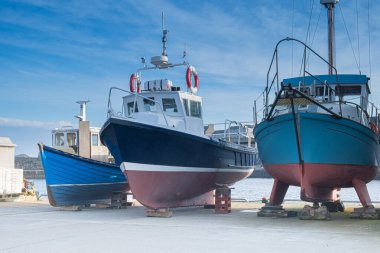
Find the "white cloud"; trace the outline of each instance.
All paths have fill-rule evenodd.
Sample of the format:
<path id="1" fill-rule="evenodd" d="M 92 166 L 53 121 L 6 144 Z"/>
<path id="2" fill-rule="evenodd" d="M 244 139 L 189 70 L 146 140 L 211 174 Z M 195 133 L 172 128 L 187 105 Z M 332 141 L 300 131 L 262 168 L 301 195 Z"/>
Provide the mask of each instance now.
<path id="1" fill-rule="evenodd" d="M 34 120 L 27 120 L 11 118 L 0 117 L 0 126 L 17 127 L 29 127 L 34 128 L 53 129 L 59 127 L 68 126 L 72 126 L 72 123 L 67 121 L 51 122 L 40 121 Z"/>

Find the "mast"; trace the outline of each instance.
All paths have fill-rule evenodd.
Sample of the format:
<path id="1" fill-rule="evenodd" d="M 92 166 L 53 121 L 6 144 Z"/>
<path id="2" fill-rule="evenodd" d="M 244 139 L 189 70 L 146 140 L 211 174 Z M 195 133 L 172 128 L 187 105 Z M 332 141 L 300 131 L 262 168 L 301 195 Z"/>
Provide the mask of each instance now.
<path id="1" fill-rule="evenodd" d="M 329 66 L 328 72 L 330 75 L 333 74 L 333 67 L 335 67 L 335 62 L 334 55 L 335 51 L 334 44 L 334 29 L 335 31 L 334 24 L 334 9 L 335 5 L 340 1 L 338 0 L 320 0 L 320 3 L 323 4 L 326 8 L 328 12 L 327 14 L 328 18 L 328 60 L 330 65 Z"/>
<path id="2" fill-rule="evenodd" d="M 168 30 L 166 28 L 165 30 L 164 18 L 164 14 L 162 11 L 162 34 L 163 32 L 162 41 L 162 46 L 163 50 L 161 55 L 159 56 L 155 56 L 151 58 L 151 64 L 152 64 L 159 68 L 167 68 L 169 64 L 168 61 L 168 56 L 166 50 L 166 46 Z"/>

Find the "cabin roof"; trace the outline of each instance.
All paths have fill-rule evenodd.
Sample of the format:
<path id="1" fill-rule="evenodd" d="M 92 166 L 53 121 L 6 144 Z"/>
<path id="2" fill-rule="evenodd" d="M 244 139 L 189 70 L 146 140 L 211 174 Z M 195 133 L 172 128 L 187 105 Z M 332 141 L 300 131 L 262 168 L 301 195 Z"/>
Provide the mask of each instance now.
<path id="1" fill-rule="evenodd" d="M 311 76 L 299 77 L 283 79 L 283 83 L 286 84 L 296 85 L 298 86 L 300 81 L 301 82 L 305 84 L 304 85 L 318 84 L 322 84 L 321 81 L 323 82 L 327 81 L 327 83 L 331 85 L 339 83 L 339 85 L 353 85 L 351 84 L 367 85 L 368 87 L 368 82 L 369 78 L 365 75 L 345 74 L 340 74 L 338 75 L 321 75 Z"/>

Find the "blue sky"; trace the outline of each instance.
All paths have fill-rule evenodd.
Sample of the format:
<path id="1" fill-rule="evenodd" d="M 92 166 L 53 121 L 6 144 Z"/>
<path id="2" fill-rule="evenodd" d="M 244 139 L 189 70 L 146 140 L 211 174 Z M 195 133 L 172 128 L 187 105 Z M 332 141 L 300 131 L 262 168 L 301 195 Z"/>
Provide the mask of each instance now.
<path id="1" fill-rule="evenodd" d="M 170 62 L 182 61 L 182 51 L 186 48 L 188 61 L 197 68 L 200 79 L 199 93 L 204 99 L 204 122 L 222 122 L 227 118 L 242 121 L 251 121 L 253 101 L 265 87 L 266 75 L 274 47 L 278 40 L 291 35 L 305 41 L 311 15 L 309 44 L 322 55 L 326 55 L 326 13 L 318 0 L 198 1 L 77 1 L 46 1 L 42 0 L 18 1 L 2 0 L 0 6 L 0 136 L 8 136 L 17 144 L 16 153 L 36 156 L 38 151 L 36 143 L 40 141 L 51 145 L 50 129 L 63 125 L 77 125 L 77 120 L 73 117 L 80 112 L 75 100 L 91 99 L 87 112 L 91 125 L 100 127 L 106 118 L 108 89 L 112 86 L 128 88 L 129 76 L 141 66 L 140 57 L 144 56 L 148 59 L 161 53 L 161 12 L 165 11 L 165 23 L 170 32 L 168 36 L 168 51 Z M 336 12 L 336 25 L 337 65 L 339 73 L 359 73 L 342 19 L 342 10 L 357 60 L 360 64 L 362 73 L 369 75 L 367 1 L 341 0 Z M 373 101 L 380 102 L 379 42 L 380 20 L 380 2 L 371 0 L 370 17 L 372 78 Z M 185 68 L 178 73 L 178 82 L 185 90 Z M 284 67 L 284 78 L 293 71 L 288 58 Z M 298 60 L 294 60 L 293 74 L 299 67 Z M 326 67 L 318 67 L 318 71 L 326 72 Z M 289 55 L 288 47 L 283 55 Z M 356 19 L 356 5 L 359 15 Z M 358 49 L 358 37 L 360 44 L 360 53 Z"/>

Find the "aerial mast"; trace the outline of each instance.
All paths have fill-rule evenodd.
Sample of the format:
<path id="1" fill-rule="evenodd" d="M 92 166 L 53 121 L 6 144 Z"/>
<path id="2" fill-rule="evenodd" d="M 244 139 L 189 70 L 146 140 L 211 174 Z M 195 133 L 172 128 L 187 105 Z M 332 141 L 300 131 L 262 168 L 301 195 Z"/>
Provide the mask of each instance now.
<path id="1" fill-rule="evenodd" d="M 334 29 L 335 31 L 334 24 L 334 9 L 335 5 L 340 1 L 338 0 L 320 0 L 320 3 L 323 4 L 326 8 L 328 12 L 328 54 L 329 68 L 328 72 L 329 74 L 333 74 L 333 67 L 335 67 L 335 62 L 334 55 L 335 51 L 334 44 Z"/>
<path id="2" fill-rule="evenodd" d="M 167 68 L 169 64 L 168 61 L 168 56 L 166 50 L 167 35 L 168 31 L 169 30 L 165 29 L 164 18 L 164 14 L 162 11 L 162 31 L 163 35 L 162 38 L 163 50 L 161 55 L 159 56 L 155 56 L 151 58 L 151 63 L 157 67 L 158 68 Z"/>

